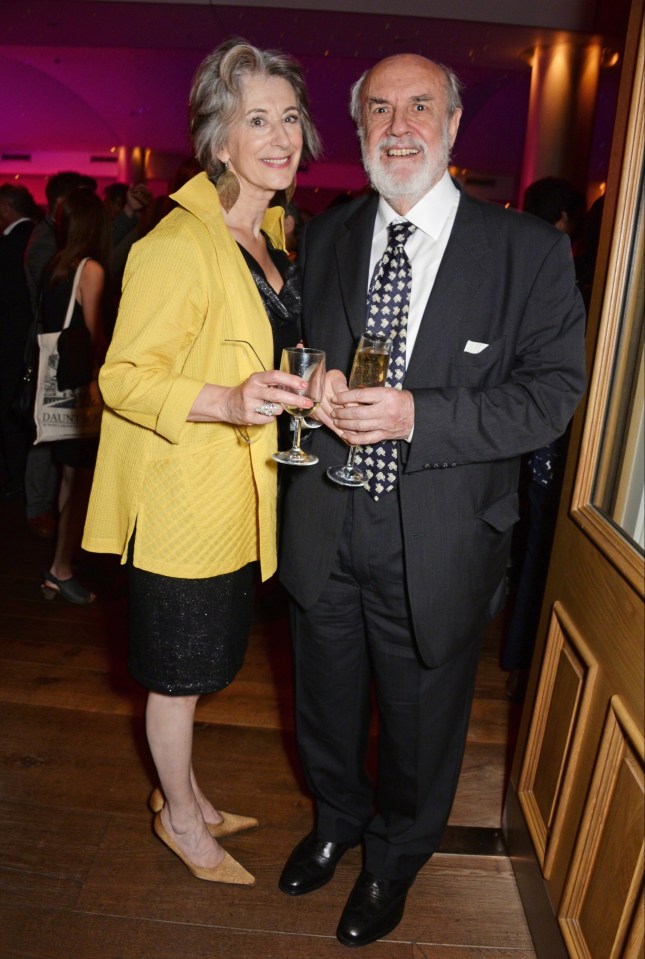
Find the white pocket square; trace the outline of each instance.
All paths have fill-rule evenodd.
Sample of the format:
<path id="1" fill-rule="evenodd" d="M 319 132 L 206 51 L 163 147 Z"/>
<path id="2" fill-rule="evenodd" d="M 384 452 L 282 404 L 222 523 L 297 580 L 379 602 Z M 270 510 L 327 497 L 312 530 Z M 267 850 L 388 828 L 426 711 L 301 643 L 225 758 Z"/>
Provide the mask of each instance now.
<path id="1" fill-rule="evenodd" d="M 464 352 L 475 354 L 481 353 L 485 349 L 490 345 L 487 343 L 479 342 L 468 340 L 464 349 Z"/>

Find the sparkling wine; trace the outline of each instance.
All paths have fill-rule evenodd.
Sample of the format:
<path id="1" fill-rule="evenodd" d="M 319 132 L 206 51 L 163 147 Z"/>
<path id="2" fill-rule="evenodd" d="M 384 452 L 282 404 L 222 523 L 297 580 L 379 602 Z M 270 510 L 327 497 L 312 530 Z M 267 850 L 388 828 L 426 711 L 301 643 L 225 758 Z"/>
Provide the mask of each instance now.
<path id="1" fill-rule="evenodd" d="M 300 418 L 311 415 L 316 410 L 320 404 L 319 401 L 314 401 L 313 405 L 309 408 L 303 409 L 299 407 L 283 404 L 285 411 L 292 416 Z"/>
<path id="2" fill-rule="evenodd" d="M 366 347 L 356 352 L 353 363 L 349 381 L 349 388 L 353 389 L 383 386 L 386 379 L 389 361 L 389 351 L 372 347 Z"/>
<path id="3" fill-rule="evenodd" d="M 354 358 L 349 380 L 349 389 L 380 387 L 385 386 L 392 344 L 385 336 L 365 331 L 360 338 Z M 334 482 L 346 487 L 357 487 L 364 486 L 367 476 L 354 462 L 356 447 L 351 445 L 345 464 L 328 467 L 327 476 Z"/>

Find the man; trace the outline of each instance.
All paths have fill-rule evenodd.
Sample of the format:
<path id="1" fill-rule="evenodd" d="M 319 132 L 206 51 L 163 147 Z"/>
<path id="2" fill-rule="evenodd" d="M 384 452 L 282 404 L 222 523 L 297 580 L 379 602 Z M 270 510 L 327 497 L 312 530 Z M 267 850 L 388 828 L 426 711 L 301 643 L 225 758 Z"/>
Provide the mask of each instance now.
<path id="1" fill-rule="evenodd" d="M 304 342 L 328 352 L 328 392 L 318 414 L 327 428 L 313 431 L 311 445 L 321 463 L 306 470 L 285 470 L 280 579 L 291 593 L 298 745 L 317 811 L 316 829 L 293 850 L 279 880 L 283 892 L 302 895 L 329 882 L 344 851 L 363 841 L 364 865 L 341 916 L 336 936 L 342 943 L 357 947 L 383 937 L 399 923 L 413 878 L 439 845 L 453 799 L 462 758 L 482 631 L 504 603 L 505 573 L 512 527 L 518 516 L 517 491 L 519 456 L 562 434 L 584 389 L 583 308 L 575 288 L 569 241 L 563 234 L 532 218 L 469 198 L 455 188 L 446 170 L 461 115 L 458 81 L 450 71 L 418 55 L 399 55 L 378 63 L 354 87 L 352 102 L 366 168 L 377 193 L 328 211 L 308 225 L 302 246 Z M 366 325 L 392 336 L 393 357 L 386 387 L 347 391 L 345 379 L 358 338 Z M 324 471 L 346 458 L 342 441 L 357 446 L 369 489 L 346 489 L 329 482 Z M 371 680 L 375 687 L 379 713 L 378 782 L 375 793 L 365 771 Z"/>
<path id="2" fill-rule="evenodd" d="M 586 211 L 586 201 L 583 193 L 565 179 L 549 176 L 535 181 L 528 186 L 524 193 L 523 210 L 548 222 L 569 236 L 573 244 L 580 230 Z"/>
<path id="3" fill-rule="evenodd" d="M 3 475 L 3 496 L 22 494 L 27 451 L 33 439 L 12 416 L 10 406 L 23 374 L 25 346 L 32 320 L 32 315 L 27 284 L 23 269 L 24 252 L 34 227 L 34 217 L 39 213 L 31 193 L 23 186 L 6 183 L 0 186 L 0 464 Z"/>
<path id="4" fill-rule="evenodd" d="M 132 245 L 141 237 L 140 226 L 141 216 L 152 201 L 152 194 L 143 183 L 132 186 L 122 183 L 113 183 L 104 189 L 104 199 L 110 217 L 111 229 L 111 251 L 110 268 L 114 290 L 118 304 L 125 265 Z"/>

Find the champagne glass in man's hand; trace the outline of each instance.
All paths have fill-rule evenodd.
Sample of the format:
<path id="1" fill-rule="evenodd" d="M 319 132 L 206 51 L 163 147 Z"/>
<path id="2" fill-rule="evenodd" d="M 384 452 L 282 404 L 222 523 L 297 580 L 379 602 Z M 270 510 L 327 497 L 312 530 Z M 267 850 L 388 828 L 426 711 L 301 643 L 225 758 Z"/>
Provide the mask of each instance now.
<path id="1" fill-rule="evenodd" d="M 354 358 L 348 385 L 350 390 L 364 388 L 385 386 L 391 351 L 391 342 L 383 336 L 365 332 L 360 338 Z M 349 452 L 346 464 L 328 468 L 327 473 L 328 477 L 338 484 L 353 487 L 363 486 L 366 481 L 366 475 L 353 464 L 357 447 L 351 446 Z"/>
<path id="2" fill-rule="evenodd" d="M 319 405 L 323 397 L 325 374 L 325 355 L 323 351 L 301 347 L 283 349 L 280 369 L 298 376 L 307 383 L 307 389 L 298 391 L 299 395 L 307 396 L 312 402 L 313 406 L 306 410 L 287 404 L 283 404 L 285 411 L 294 418 L 295 425 L 291 450 L 273 453 L 273 457 L 276 461 L 287 465 L 308 466 L 318 462 L 319 458 L 300 449 L 301 428 L 304 416 L 313 412 Z"/>

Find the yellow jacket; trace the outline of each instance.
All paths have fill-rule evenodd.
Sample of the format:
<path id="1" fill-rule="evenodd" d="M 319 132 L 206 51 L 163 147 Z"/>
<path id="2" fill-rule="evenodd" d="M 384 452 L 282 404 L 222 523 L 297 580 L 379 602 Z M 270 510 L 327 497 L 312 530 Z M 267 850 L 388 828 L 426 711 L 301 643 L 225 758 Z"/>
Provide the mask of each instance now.
<path id="1" fill-rule="evenodd" d="M 240 340 L 251 343 L 267 370 L 273 367 L 273 333 L 259 294 L 238 247 L 224 223 L 217 193 L 205 174 L 199 174 L 173 196 L 180 205 L 132 249 L 126 266 L 119 316 L 99 382 L 105 403 L 97 463 L 83 541 L 85 550 L 119 553 L 125 562 L 128 543 L 136 525 L 134 565 L 145 570 L 174 577 L 202 578 L 230 572 L 259 559 L 263 580 L 273 574 L 276 564 L 276 465 L 271 458 L 277 442 L 275 423 L 247 429 L 252 444 L 247 445 L 232 425 L 223 423 L 190 423 L 185 420 L 196 397 L 206 382 L 234 387 L 262 368 L 252 350 Z M 284 248 L 282 209 L 270 208 L 262 226 L 275 245 Z"/>

